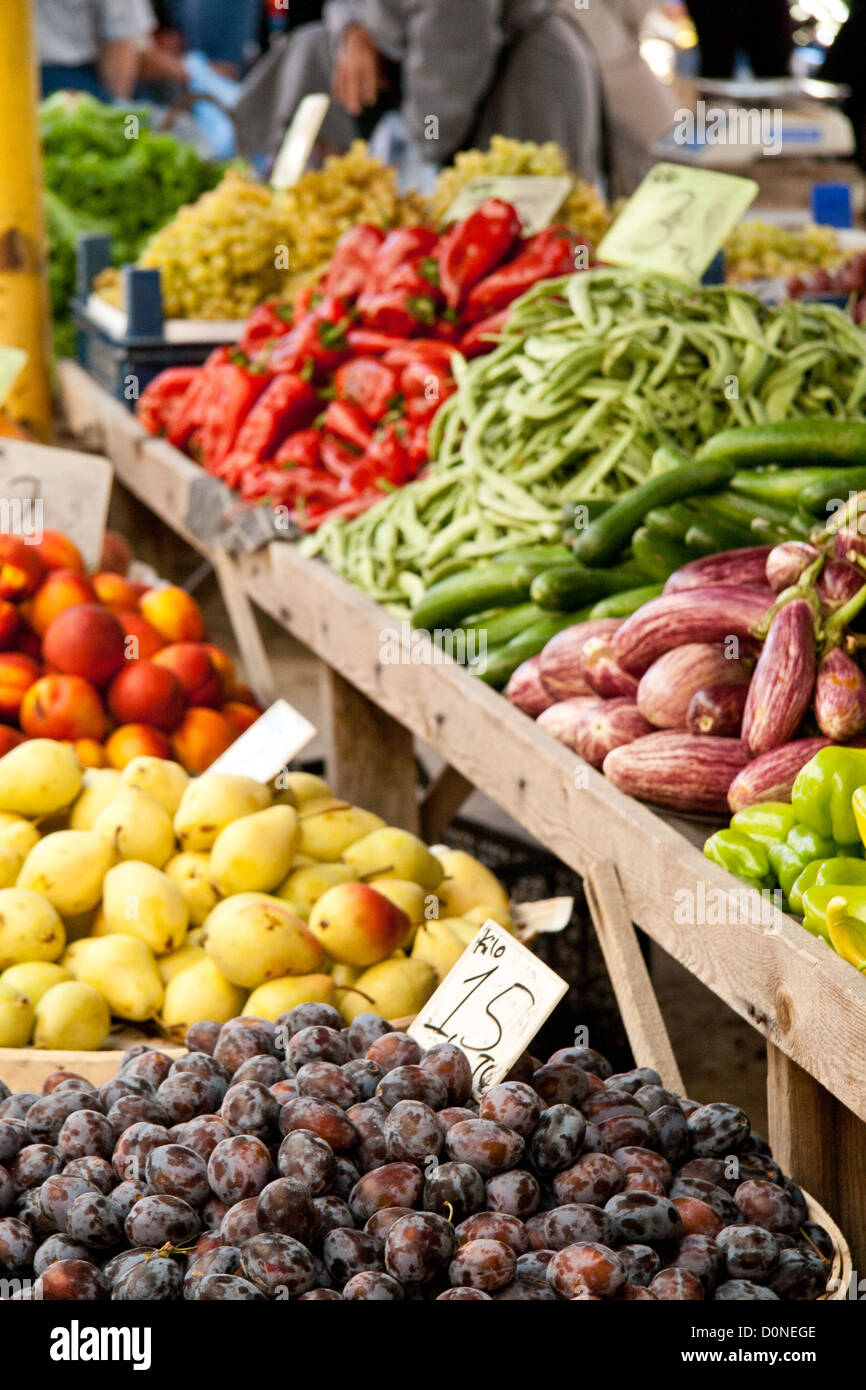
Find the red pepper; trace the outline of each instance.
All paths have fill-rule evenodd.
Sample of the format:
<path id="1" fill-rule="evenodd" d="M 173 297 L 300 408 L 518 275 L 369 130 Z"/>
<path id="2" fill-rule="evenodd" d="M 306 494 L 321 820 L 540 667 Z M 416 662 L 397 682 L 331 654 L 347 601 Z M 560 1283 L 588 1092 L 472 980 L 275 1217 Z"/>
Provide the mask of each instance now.
<path id="1" fill-rule="evenodd" d="M 347 400 L 333 400 L 328 405 L 322 421 L 324 429 L 363 452 L 369 445 L 373 437 L 371 423 L 359 405 Z"/>
<path id="2" fill-rule="evenodd" d="M 426 425 L 430 423 L 446 397 L 438 399 L 429 400 L 422 396 L 413 398 L 406 403 L 406 419 L 413 426 L 420 423 Z"/>
<path id="3" fill-rule="evenodd" d="M 406 290 L 397 290 L 379 294 L 364 293 L 357 299 L 357 307 L 365 327 L 382 333 L 406 338 L 423 325 L 432 326 L 436 319 L 436 305 L 432 296 L 423 292 L 414 293 Z"/>
<path id="4" fill-rule="evenodd" d="M 256 308 L 246 323 L 243 335 L 238 345 L 240 351 L 251 357 L 266 347 L 271 341 L 289 334 L 293 319 L 293 309 L 288 305 L 270 301 Z"/>
<path id="5" fill-rule="evenodd" d="M 398 378 L 395 372 L 373 357 L 360 356 L 340 366 L 335 375 L 334 382 L 337 398 L 353 402 L 361 408 L 368 420 L 377 423 L 393 408 L 398 392 Z"/>
<path id="6" fill-rule="evenodd" d="M 496 346 L 495 342 L 488 339 L 487 335 L 496 335 L 502 330 L 508 318 L 511 306 L 475 324 L 464 335 L 460 341 L 459 350 L 465 358 L 470 359 L 490 351 Z"/>
<path id="7" fill-rule="evenodd" d="M 283 468 L 301 467 L 316 468 L 320 463 L 320 430 L 309 428 L 289 435 L 282 443 L 275 455 L 274 464 Z"/>
<path id="8" fill-rule="evenodd" d="M 287 336 L 278 341 L 270 357 L 269 366 L 273 371 L 296 373 L 311 371 L 314 377 L 327 376 L 348 353 L 347 333 L 352 321 L 343 302 L 327 296 L 312 310 L 301 318 Z"/>
<path id="9" fill-rule="evenodd" d="M 468 321 L 483 319 L 505 308 L 539 281 L 572 273 L 575 268 L 574 256 L 575 242 L 568 228 L 553 225 L 527 241 L 524 247 L 516 257 L 477 284 L 468 295 L 464 317 Z"/>
<path id="10" fill-rule="evenodd" d="M 412 475 L 408 454 L 404 441 L 406 437 L 406 427 L 390 423 L 376 434 L 364 454 L 360 463 L 372 470 L 373 477 L 387 482 L 395 486 L 400 486 L 409 480 Z"/>
<path id="11" fill-rule="evenodd" d="M 459 341 L 462 329 L 456 319 L 442 317 L 438 321 L 433 330 L 435 340 L 456 346 Z"/>
<path id="12" fill-rule="evenodd" d="M 382 491 L 372 487 L 359 495 L 330 506 L 314 501 L 302 507 L 297 508 L 292 514 L 292 518 L 301 529 L 311 532 L 327 521 L 339 519 L 348 520 L 358 516 L 382 499 Z"/>
<path id="13" fill-rule="evenodd" d="M 457 349 L 437 340 L 420 338 L 408 340 L 395 340 L 390 348 L 384 353 L 383 360 L 385 365 L 399 370 L 414 361 L 427 362 L 448 368 Z"/>
<path id="14" fill-rule="evenodd" d="M 184 400 L 191 388 L 197 385 L 203 369 L 195 367 L 185 368 L 178 367 L 162 371 L 145 389 L 139 399 L 136 412 L 139 420 L 145 430 L 154 435 L 170 434 L 174 422 L 182 409 Z"/>
<path id="15" fill-rule="evenodd" d="M 202 465 L 208 472 L 216 473 L 231 451 L 243 423 L 258 398 L 272 379 L 267 373 L 250 371 L 246 367 L 232 363 L 214 366 L 209 372 L 210 385 L 203 407 L 204 413 L 200 428 L 197 433 Z"/>
<path id="16" fill-rule="evenodd" d="M 392 278 L 397 270 L 406 262 L 416 263 L 422 257 L 430 257 L 438 241 L 438 235 L 433 229 L 422 226 L 395 228 L 385 237 L 373 262 L 367 288 L 374 293 L 381 293 L 393 287 Z"/>
<path id="17" fill-rule="evenodd" d="M 419 423 L 412 428 L 407 439 L 407 453 L 410 464 L 415 474 L 426 465 L 429 459 L 429 431 L 427 423 Z"/>
<path id="18" fill-rule="evenodd" d="M 380 249 L 386 239 L 384 233 L 378 228 L 369 224 L 359 224 L 345 232 L 335 247 L 324 282 L 325 294 L 348 300 L 354 299 L 369 283 Z"/>
<path id="19" fill-rule="evenodd" d="M 400 389 L 407 398 L 418 398 L 437 404 L 446 399 L 455 390 L 455 383 L 451 374 L 440 365 L 417 360 L 408 363 L 401 374 Z"/>
<path id="20" fill-rule="evenodd" d="M 359 461 L 358 449 L 349 445 L 346 441 L 329 434 L 323 434 L 320 443 L 320 461 L 325 472 L 344 483 L 349 480 Z"/>
<path id="21" fill-rule="evenodd" d="M 220 466 L 219 472 L 231 488 L 236 486 L 246 469 L 271 457 L 286 436 L 309 425 L 318 413 L 320 406 L 317 394 L 311 385 L 300 377 L 282 373 L 272 380 L 251 410 L 239 431 L 232 450 Z"/>
<path id="22" fill-rule="evenodd" d="M 347 332 L 347 341 L 350 348 L 356 353 L 371 356 L 379 356 L 386 354 L 389 350 L 403 346 L 408 340 L 399 336 L 376 332 L 364 327 L 354 327 Z"/>
<path id="23" fill-rule="evenodd" d="M 513 207 L 497 199 L 487 199 L 464 221 L 455 225 L 440 240 L 437 252 L 441 289 L 450 308 L 457 309 L 473 287 L 505 259 L 520 233 L 521 227 L 519 216 Z"/>
<path id="24" fill-rule="evenodd" d="M 325 507 L 335 506 L 340 501 L 339 482 L 320 469 L 297 468 L 293 469 L 280 469 L 273 467 L 258 470 L 246 500 L 262 500 L 267 498 L 276 504 L 295 507 L 300 498 L 313 500 Z"/>

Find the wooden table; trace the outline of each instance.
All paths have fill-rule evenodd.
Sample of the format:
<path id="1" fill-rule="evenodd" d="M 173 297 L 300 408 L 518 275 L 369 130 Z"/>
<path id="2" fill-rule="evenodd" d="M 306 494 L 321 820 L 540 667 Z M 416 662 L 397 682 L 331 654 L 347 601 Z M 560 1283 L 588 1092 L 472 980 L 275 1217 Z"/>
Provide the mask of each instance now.
<path id="1" fill-rule="evenodd" d="M 419 823 L 412 736 L 417 736 L 442 754 L 451 768 L 420 811 L 425 831 L 445 823 L 472 786 L 486 794 L 584 879 L 600 938 L 636 1056 L 665 1058 L 666 1034 L 630 925 L 635 923 L 767 1038 L 770 1139 L 779 1163 L 826 1206 L 850 1239 L 856 1266 L 866 1253 L 866 979 L 798 924 L 709 862 L 680 826 L 627 797 L 470 673 L 427 648 L 427 661 L 387 664 L 394 619 L 318 561 L 304 559 L 290 543 L 277 542 L 236 561 L 213 555 L 253 686 L 267 677 L 267 658 L 247 607 L 251 599 L 323 660 L 332 716 L 329 773 L 341 793 L 410 828 Z M 147 436 L 128 412 L 74 364 L 63 364 L 62 387 L 68 420 L 75 434 L 108 453 L 120 481 L 180 535 L 206 555 L 188 523 L 203 476 L 201 469 L 170 446 Z M 754 912 L 754 924 L 742 920 L 742 903 Z M 677 1078 L 671 1054 L 666 1076 Z M 711 898 L 716 912 L 702 910 Z"/>

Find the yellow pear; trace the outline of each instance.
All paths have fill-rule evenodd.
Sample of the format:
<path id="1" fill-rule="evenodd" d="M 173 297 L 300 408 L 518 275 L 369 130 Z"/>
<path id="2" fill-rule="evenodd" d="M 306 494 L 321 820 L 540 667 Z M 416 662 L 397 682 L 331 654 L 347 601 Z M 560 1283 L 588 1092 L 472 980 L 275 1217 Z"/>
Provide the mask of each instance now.
<path id="1" fill-rule="evenodd" d="M 477 922 L 463 918 L 452 918 L 447 920 L 451 929 L 463 944 L 464 948 L 470 944 L 478 934 L 479 926 L 483 925 L 483 922 Z"/>
<path id="2" fill-rule="evenodd" d="M 167 984 L 161 1017 L 165 1026 L 176 1028 L 204 1020 L 224 1023 L 242 1014 L 246 992 L 228 981 L 209 958 L 205 957 L 179 973 Z"/>
<path id="3" fill-rule="evenodd" d="M 228 774 L 206 773 L 199 777 L 192 779 L 184 792 L 174 818 L 174 830 L 181 848 L 190 851 L 210 850 L 221 830 L 239 818 L 264 809 L 272 803 L 268 788 L 250 778 Z"/>
<path id="4" fill-rule="evenodd" d="M 21 963 L 10 967 L 0 975 L 0 983 L 5 983 L 30 999 L 34 1006 L 38 1003 L 44 993 L 55 985 L 71 978 L 69 973 L 62 965 L 52 962 L 41 961 Z"/>
<path id="5" fill-rule="evenodd" d="M 373 813 L 345 802 L 333 801 L 311 802 L 300 811 L 300 831 L 298 849 L 316 859 L 331 862 L 339 859 L 349 845 L 378 828 L 384 827 L 385 822 Z"/>
<path id="6" fill-rule="evenodd" d="M 65 1050 L 97 1050 L 108 1036 L 111 1022 L 108 1004 L 100 991 L 85 983 L 73 980 L 59 983 L 47 991 L 37 1003 L 34 1042 L 36 1048 Z"/>
<path id="7" fill-rule="evenodd" d="M 36 961 L 55 961 L 61 956 L 66 942 L 64 926 L 58 912 L 41 893 L 18 887 L 0 889 L 0 972 L 17 963 Z"/>
<path id="8" fill-rule="evenodd" d="M 290 872 L 300 868 L 315 866 L 318 861 L 306 854 L 295 853 L 290 866 Z"/>
<path id="9" fill-rule="evenodd" d="M 130 1021 L 145 1021 L 161 1013 L 164 991 L 154 956 L 144 941 L 123 933 L 78 941 L 67 953 L 64 963 L 75 979 L 90 985 L 104 996 L 113 1015 Z"/>
<path id="10" fill-rule="evenodd" d="M 155 797 L 135 787 L 124 787 L 110 804 L 100 812 L 94 823 L 94 832 L 112 845 L 122 860 L 141 860 L 159 868 L 171 857 L 175 850 L 174 835 L 171 818 Z"/>
<path id="11" fill-rule="evenodd" d="M 491 871 L 465 851 L 437 847 L 436 854 L 444 871 L 444 877 L 436 890 L 440 906 L 440 917 L 464 916 L 472 909 L 482 907 L 488 909 L 487 914 L 499 922 L 499 914 L 508 915 L 509 901 L 507 893 Z"/>
<path id="12" fill-rule="evenodd" d="M 344 989 L 353 986 L 363 972 L 361 968 L 336 961 L 330 973 L 330 977 L 335 988 Z"/>
<path id="13" fill-rule="evenodd" d="M 41 837 L 39 829 L 29 821 L 21 817 L 3 812 L 0 816 L 0 849 L 5 855 L 13 855 L 17 861 L 19 871 L 27 855 Z"/>
<path id="14" fill-rule="evenodd" d="M 219 900 L 219 894 L 210 879 L 210 855 L 202 851 L 177 853 L 161 869 L 178 887 L 186 900 L 191 924 L 198 928 Z"/>
<path id="15" fill-rule="evenodd" d="M 496 924 L 510 933 L 514 933 L 515 927 L 509 912 L 503 911 L 499 908 L 482 905 L 464 912 L 461 920 L 474 926 L 476 935 L 478 927 L 483 926 L 488 919 L 492 918 Z"/>
<path id="16" fill-rule="evenodd" d="M 202 945 L 191 945 L 186 943 L 174 951 L 158 959 L 157 964 L 163 984 L 167 986 L 174 977 L 202 960 L 208 959 Z"/>
<path id="17" fill-rule="evenodd" d="M 111 844 L 93 831 L 64 830 L 48 835 L 35 845 L 25 860 L 18 878 L 18 887 L 42 893 L 62 916 L 74 917 L 93 910 L 101 899 L 104 876 L 116 861 L 117 856 Z"/>
<path id="18" fill-rule="evenodd" d="M 101 907 L 91 911 L 64 918 L 67 944 L 95 933 L 96 923 L 101 913 Z"/>
<path id="19" fill-rule="evenodd" d="M 289 870 L 298 833 L 297 811 L 286 805 L 277 805 L 251 814 L 233 822 L 221 831 L 211 850 L 210 873 L 212 882 L 223 896 L 245 892 L 269 892 L 283 882 Z"/>
<path id="20" fill-rule="evenodd" d="M 424 890 L 419 884 L 396 878 L 383 877 L 374 879 L 375 890 L 404 911 L 409 918 L 411 924 L 415 926 L 425 919 L 425 909 L 427 898 Z"/>
<path id="21" fill-rule="evenodd" d="M 170 817 L 174 816 L 178 809 L 184 792 L 189 784 L 189 776 L 180 764 L 155 757 L 142 755 L 132 759 L 121 772 L 122 785 L 129 787 L 134 787 L 146 792 L 157 800 Z"/>
<path id="22" fill-rule="evenodd" d="M 423 922 L 418 926 L 411 954 L 413 959 L 424 961 L 433 967 L 440 982 L 446 976 L 462 955 L 466 945 L 455 930 L 453 919 L 434 919 Z"/>
<path id="23" fill-rule="evenodd" d="M 437 985 L 436 971 L 426 962 L 409 958 L 403 960 L 389 959 L 380 962 L 364 972 L 356 982 L 354 988 L 340 995 L 339 1009 L 344 1022 L 348 1024 L 360 1013 L 372 1012 L 389 1019 L 400 1019 L 417 1013 L 431 996 Z"/>
<path id="24" fill-rule="evenodd" d="M 407 941 L 412 931 L 407 914 L 371 886 L 360 882 L 336 884 L 318 900 L 310 916 L 309 928 L 332 959 L 348 964 L 365 967 L 385 958 Z"/>
<path id="25" fill-rule="evenodd" d="M 34 1005 L 30 998 L 20 992 L 12 985 L 0 978 L 0 1048 L 22 1048 L 29 1042 L 35 1019 Z"/>
<path id="26" fill-rule="evenodd" d="M 76 830 L 91 830 L 97 816 L 115 798 L 121 787 L 121 772 L 115 769 L 103 768 L 87 768 L 84 773 L 82 789 L 71 810 L 69 818 L 69 828 Z"/>
<path id="27" fill-rule="evenodd" d="M 189 930 L 185 939 L 185 945 L 194 946 L 200 946 L 204 947 L 206 942 L 206 934 L 202 925 Z"/>
<path id="28" fill-rule="evenodd" d="M 0 888 L 10 887 L 16 884 L 22 861 L 20 856 L 12 850 L 0 844 Z"/>
<path id="29" fill-rule="evenodd" d="M 277 795 L 287 793 L 292 795 L 294 805 L 300 808 L 312 801 L 333 798 L 333 793 L 324 779 L 316 775 L 300 771 L 279 774 L 277 781 Z"/>
<path id="30" fill-rule="evenodd" d="M 0 810 L 34 818 L 51 815 L 71 805 L 81 789 L 83 774 L 82 765 L 73 750 L 65 744 L 46 739 L 33 739 L 18 745 L 0 759 Z"/>
<path id="31" fill-rule="evenodd" d="M 306 921 L 317 900 L 331 887 L 337 884 L 353 881 L 355 877 L 347 865 L 341 862 L 318 862 L 312 859 L 308 866 L 293 869 L 277 890 L 277 896 L 295 903 L 295 909 Z"/>
<path id="32" fill-rule="evenodd" d="M 177 885 L 166 875 L 149 863 L 125 859 L 105 876 L 103 903 L 104 931 L 108 934 L 119 933 L 140 939 L 157 955 L 175 951 L 183 942 L 189 921 L 189 912 L 186 900 Z"/>
<path id="33" fill-rule="evenodd" d="M 204 925 L 206 933 L 206 951 L 222 973 L 233 983 L 251 990 L 268 981 L 287 975 L 309 974 L 320 967 L 322 959 L 321 947 L 306 925 L 278 898 L 258 893 L 242 893 L 220 902 L 209 915 Z"/>
<path id="34" fill-rule="evenodd" d="M 396 827 L 386 826 L 355 841 L 343 853 L 343 859 L 354 871 L 357 878 L 367 881 L 374 881 L 376 877 L 397 878 L 414 882 L 431 892 L 435 890 L 443 877 L 443 867 L 417 836 Z"/>
<path id="35" fill-rule="evenodd" d="M 334 1003 L 334 987 L 331 977 L 326 974 L 311 974 L 302 976 L 289 976 L 270 981 L 260 986 L 249 995 L 243 1009 L 243 1014 L 275 1022 L 281 1014 L 304 1002 Z"/>

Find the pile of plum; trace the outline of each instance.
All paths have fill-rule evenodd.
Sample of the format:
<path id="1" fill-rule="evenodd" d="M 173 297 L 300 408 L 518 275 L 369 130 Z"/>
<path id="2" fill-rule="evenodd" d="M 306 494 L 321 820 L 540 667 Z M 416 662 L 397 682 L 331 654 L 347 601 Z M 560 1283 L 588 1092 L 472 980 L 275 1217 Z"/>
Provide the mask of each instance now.
<path id="1" fill-rule="evenodd" d="M 725 1103 L 701 1105 L 668 1092 L 651 1068 L 614 1075 L 604 1057 L 589 1047 L 564 1047 L 545 1064 L 525 1053 L 506 1080 L 472 1102 L 470 1065 L 460 1048 L 446 1042 L 427 1051 L 374 1015 L 361 1015 L 346 1029 L 330 1006 L 303 1003 L 273 1024 L 251 1018 L 193 1025 L 187 1036 L 188 1054 L 175 1059 L 142 1045 L 124 1053 L 117 1078 L 97 1086 L 63 1071 L 48 1078 L 41 1094 L 0 1092 L 0 1270 L 7 1298 L 150 1300 L 486 1300 L 814 1300 L 825 1292 L 833 1257 L 832 1239 L 809 1219 L 802 1192 L 785 1178 L 742 1111 Z"/>

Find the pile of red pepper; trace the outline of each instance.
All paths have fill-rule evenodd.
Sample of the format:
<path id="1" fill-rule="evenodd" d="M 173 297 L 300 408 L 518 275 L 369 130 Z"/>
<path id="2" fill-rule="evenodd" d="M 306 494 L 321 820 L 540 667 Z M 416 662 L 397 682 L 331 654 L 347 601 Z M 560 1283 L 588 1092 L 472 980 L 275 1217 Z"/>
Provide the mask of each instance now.
<path id="1" fill-rule="evenodd" d="M 412 480 L 428 461 L 428 428 L 439 406 L 456 390 L 450 362 L 455 351 L 469 358 L 490 350 L 512 302 L 539 281 L 574 270 L 576 241 L 565 227 L 556 226 L 524 239 L 518 214 L 511 206 L 493 198 L 442 234 L 421 225 L 386 232 L 367 224 L 345 233 L 319 286 L 302 290 L 292 304 L 268 303 L 254 311 L 236 348 L 218 347 L 202 367 L 170 369 L 157 376 L 141 396 L 137 413 L 147 431 L 167 438 L 248 501 L 288 506 L 301 528 L 312 531 L 326 519 L 358 515 L 392 489 Z"/>

